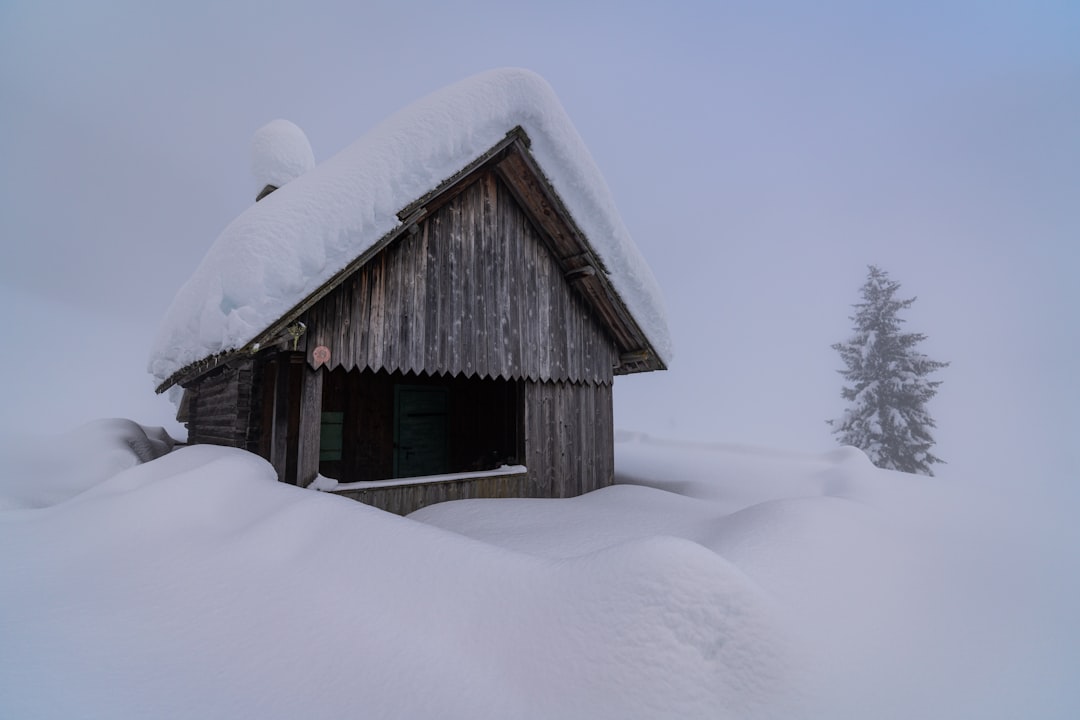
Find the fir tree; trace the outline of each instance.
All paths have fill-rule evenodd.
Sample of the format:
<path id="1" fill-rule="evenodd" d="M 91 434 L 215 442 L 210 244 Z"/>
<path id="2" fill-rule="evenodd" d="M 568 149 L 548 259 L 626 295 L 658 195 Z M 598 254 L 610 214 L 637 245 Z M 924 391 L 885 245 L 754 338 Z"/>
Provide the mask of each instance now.
<path id="1" fill-rule="evenodd" d="M 924 406 L 934 396 L 941 381 L 929 381 L 926 376 L 950 364 L 931 360 L 914 348 L 926 338 L 922 333 L 900 333 L 901 319 L 897 314 L 912 305 L 916 298 L 898 300 L 894 297 L 901 284 L 889 279 L 888 273 L 870 265 L 867 279 L 861 290 L 862 302 L 854 304 L 854 334 L 848 342 L 833 344 L 847 368 L 840 372 L 848 384 L 842 390 L 842 397 L 851 404 L 840 419 L 828 421 L 841 444 L 852 445 L 863 450 L 876 466 L 905 472 L 932 475 L 931 465 L 944 462 L 930 451 L 935 443 L 930 431 L 937 427 Z"/>

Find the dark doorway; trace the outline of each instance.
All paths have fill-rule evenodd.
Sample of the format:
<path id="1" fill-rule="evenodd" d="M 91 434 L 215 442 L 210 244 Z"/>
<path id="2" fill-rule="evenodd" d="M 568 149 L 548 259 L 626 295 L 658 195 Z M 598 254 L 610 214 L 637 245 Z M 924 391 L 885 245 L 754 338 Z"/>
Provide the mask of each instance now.
<path id="1" fill-rule="evenodd" d="M 448 388 L 439 386 L 396 384 L 394 388 L 394 477 L 411 477 L 449 473 L 448 458 Z"/>
<path id="2" fill-rule="evenodd" d="M 521 464 L 524 454 L 523 425 L 523 392 L 521 381 L 440 376 L 335 369 L 325 375 L 323 390 L 323 436 L 331 447 L 321 448 L 320 474 L 345 482 L 367 481 L 494 469 L 503 464 Z"/>

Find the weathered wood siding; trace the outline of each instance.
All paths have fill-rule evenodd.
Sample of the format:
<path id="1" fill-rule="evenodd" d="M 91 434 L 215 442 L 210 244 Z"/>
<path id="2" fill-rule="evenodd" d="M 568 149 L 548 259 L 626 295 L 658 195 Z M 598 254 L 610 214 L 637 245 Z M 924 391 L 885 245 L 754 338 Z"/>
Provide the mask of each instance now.
<path id="1" fill-rule="evenodd" d="M 399 515 L 406 515 L 423 507 L 445 501 L 475 498 L 507 498 L 527 496 L 527 476 L 522 474 L 488 476 L 427 483 L 413 483 L 401 485 L 333 491 L 337 495 L 350 498 Z"/>
<path id="2" fill-rule="evenodd" d="M 624 374 L 665 368 L 663 362 L 651 351 L 647 338 L 602 270 L 603 264 L 593 251 L 558 196 L 544 179 L 542 171 L 529 153 L 517 142 L 515 151 L 506 153 L 496 166 L 496 172 L 523 206 L 531 210 L 531 216 L 543 232 L 551 252 L 560 259 L 561 267 L 568 273 L 583 271 L 576 282 L 578 291 L 587 298 L 625 356 L 621 358 L 616 374 Z"/>
<path id="3" fill-rule="evenodd" d="M 532 497 L 571 497 L 613 484 L 614 474 L 614 443 L 612 393 L 612 385 L 598 385 L 546 382 L 525 384 L 524 412 L 525 464 L 529 469 L 526 495 Z"/>
<path id="4" fill-rule="evenodd" d="M 561 269 L 507 187 L 493 174 L 487 172 L 407 234 L 371 260 L 305 314 L 309 363 L 313 347 L 324 345 L 331 350 L 330 368 L 364 369 L 533 380 L 548 380 L 610 384 L 619 352 L 586 303 L 564 278 Z"/>
<path id="5" fill-rule="evenodd" d="M 574 257 L 555 257 L 552 244 L 537 229 L 497 172 L 483 171 L 469 184 L 349 276 L 301 316 L 308 329 L 297 353 L 264 351 L 254 363 L 248 358 L 189 384 L 189 440 L 250 448 L 271 459 L 283 480 L 305 484 L 318 465 L 318 427 L 322 406 L 347 413 L 343 434 L 355 443 L 369 444 L 379 435 L 364 422 L 392 423 L 392 406 L 379 411 L 350 387 L 344 400 L 337 397 L 338 373 L 397 373 L 452 384 L 451 378 L 503 379 L 520 383 L 513 394 L 513 432 L 519 460 L 529 468 L 526 474 L 370 488 L 339 493 L 402 515 L 434 502 L 473 497 L 572 497 L 614 482 L 612 397 L 613 368 L 619 363 L 620 347 L 574 282 L 588 282 L 588 275 L 564 276 L 567 267 L 576 268 Z M 324 344 L 332 354 L 327 367 L 313 371 L 312 350 Z"/>
<path id="6" fill-rule="evenodd" d="M 248 448 L 251 409 L 252 362 L 244 362 L 225 366 L 219 371 L 202 378 L 199 383 L 186 388 L 189 395 L 188 414 L 189 444 L 203 443 Z"/>

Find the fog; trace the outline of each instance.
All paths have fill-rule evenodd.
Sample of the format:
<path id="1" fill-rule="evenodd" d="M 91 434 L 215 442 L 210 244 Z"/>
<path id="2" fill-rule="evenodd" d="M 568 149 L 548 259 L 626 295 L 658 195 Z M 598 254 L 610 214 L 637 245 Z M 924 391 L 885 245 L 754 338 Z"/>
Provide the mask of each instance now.
<path id="1" fill-rule="evenodd" d="M 158 320 L 218 233 L 255 198 L 247 153 L 252 132 L 273 118 L 284 117 L 304 128 L 321 162 L 400 107 L 450 82 L 493 67 L 522 65 L 550 81 L 610 185 L 625 222 L 664 290 L 676 351 L 670 371 L 616 380 L 616 425 L 661 436 L 817 451 L 835 444 L 824 421 L 841 413 L 839 358 L 829 347 L 851 331 L 848 317 L 869 263 L 884 267 L 917 301 L 906 315 L 908 330 L 929 335 L 921 350 L 951 364 L 930 410 L 936 419 L 941 479 L 981 476 L 1059 504 L 1077 501 L 1080 385 L 1072 373 L 1080 347 L 1080 285 L 1075 278 L 1080 250 L 1080 5 L 1048 2 L 989 3 L 682 3 L 674 8 L 642 3 L 307 3 L 7 3 L 0 5 L 0 294 L 8 308 L 4 346 L 4 427 L 63 427 L 106 414 L 177 429 L 169 403 L 155 396 L 144 363 Z"/>

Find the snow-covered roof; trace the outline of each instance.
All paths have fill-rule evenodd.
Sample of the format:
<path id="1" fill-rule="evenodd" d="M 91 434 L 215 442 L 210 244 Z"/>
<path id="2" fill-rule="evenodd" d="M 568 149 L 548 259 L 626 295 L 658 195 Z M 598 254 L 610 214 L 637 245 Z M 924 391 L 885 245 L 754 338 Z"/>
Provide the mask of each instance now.
<path id="1" fill-rule="evenodd" d="M 357 258 L 402 224 L 398 213 L 474 162 L 519 126 L 528 134 L 531 155 L 602 263 L 610 283 L 657 355 L 667 364 L 672 348 L 661 294 L 653 275 L 621 221 L 607 185 L 548 82 L 534 73 L 520 69 L 500 69 L 477 75 L 433 93 L 393 115 L 350 146 L 247 209 L 225 228 L 187 283 L 182 286 L 162 322 L 149 360 L 149 370 L 163 387 L 175 382 L 177 373 L 204 359 L 244 347 Z"/>

